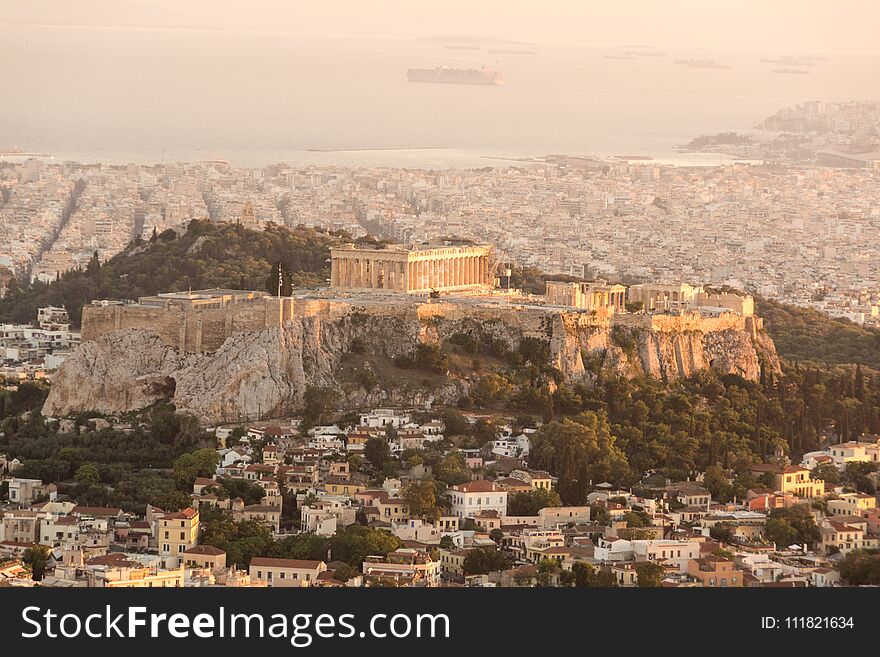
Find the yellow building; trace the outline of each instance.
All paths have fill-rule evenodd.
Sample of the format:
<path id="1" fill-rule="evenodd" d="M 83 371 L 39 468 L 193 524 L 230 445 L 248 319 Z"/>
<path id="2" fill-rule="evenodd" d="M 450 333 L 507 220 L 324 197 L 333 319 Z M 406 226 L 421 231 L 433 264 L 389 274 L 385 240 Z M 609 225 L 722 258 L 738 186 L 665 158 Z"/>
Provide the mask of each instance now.
<path id="1" fill-rule="evenodd" d="M 176 569 L 168 570 L 147 567 L 139 568 L 116 567 L 107 569 L 95 577 L 93 586 L 109 588 L 165 588 L 170 587 L 179 588 L 184 586 L 185 576 L 184 568 L 182 566 Z"/>
<path id="2" fill-rule="evenodd" d="M 189 568 L 204 568 L 213 571 L 226 568 L 226 552 L 213 546 L 201 545 L 189 549 L 184 552 L 184 565 Z"/>
<path id="3" fill-rule="evenodd" d="M 179 512 L 167 514 L 158 518 L 157 523 L 159 552 L 160 556 L 170 556 L 182 558 L 184 553 L 198 543 L 199 525 L 199 512 L 191 508 L 186 508 Z"/>
<path id="4" fill-rule="evenodd" d="M 339 477 L 329 477 L 325 483 L 324 488 L 327 493 L 346 496 L 353 497 L 358 493 L 366 490 L 366 485 L 358 483 Z"/>
<path id="5" fill-rule="evenodd" d="M 736 568 L 733 561 L 713 554 L 708 554 L 698 559 L 692 559 L 688 560 L 687 574 L 700 581 L 703 587 L 717 588 L 726 587 L 743 587 L 744 572 Z"/>
<path id="6" fill-rule="evenodd" d="M 833 516 L 863 516 L 868 509 L 876 508 L 876 500 L 875 496 L 861 493 L 844 493 L 839 499 L 829 500 L 827 504 L 828 508 L 828 513 Z"/>
<path id="7" fill-rule="evenodd" d="M 790 494 L 798 497 L 807 498 L 818 498 L 823 496 L 825 492 L 824 481 L 817 479 L 812 479 L 810 471 L 806 468 L 799 466 L 787 466 L 777 477 L 777 488 L 784 494 Z"/>
<path id="8" fill-rule="evenodd" d="M 275 558 L 255 557 L 250 561 L 249 572 L 252 581 L 266 581 L 270 587 L 309 587 L 315 585 L 319 574 L 327 570 L 326 562 L 313 560 L 279 559 Z"/>

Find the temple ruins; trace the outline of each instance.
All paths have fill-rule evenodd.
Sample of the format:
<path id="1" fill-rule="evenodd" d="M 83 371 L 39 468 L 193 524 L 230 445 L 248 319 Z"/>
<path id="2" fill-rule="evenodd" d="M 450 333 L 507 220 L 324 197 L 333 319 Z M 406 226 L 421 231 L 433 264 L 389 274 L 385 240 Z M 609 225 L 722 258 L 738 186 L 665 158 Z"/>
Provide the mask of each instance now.
<path id="1" fill-rule="evenodd" d="M 389 245 L 384 248 L 364 248 L 351 245 L 331 249 L 331 289 L 381 290 L 414 293 L 477 291 L 492 289 L 494 281 L 490 247 L 477 245 L 433 246 L 423 245 Z"/>

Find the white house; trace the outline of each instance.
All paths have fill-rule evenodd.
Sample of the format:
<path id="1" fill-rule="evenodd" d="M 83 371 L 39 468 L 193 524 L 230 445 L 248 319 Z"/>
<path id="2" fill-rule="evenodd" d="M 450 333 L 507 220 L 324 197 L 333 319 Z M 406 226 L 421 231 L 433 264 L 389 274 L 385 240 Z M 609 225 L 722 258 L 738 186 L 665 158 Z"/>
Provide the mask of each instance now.
<path id="1" fill-rule="evenodd" d="M 390 427 L 399 428 L 411 422 L 411 414 L 408 412 L 385 408 L 378 408 L 371 411 L 360 416 L 359 423 L 361 427 L 374 428 L 383 428 Z"/>
<path id="2" fill-rule="evenodd" d="M 681 573 L 687 573 L 689 559 L 697 560 L 700 556 L 700 543 L 696 541 L 678 540 L 636 540 L 632 541 L 634 555 L 636 561 L 651 561 L 673 565 Z"/>
<path id="3" fill-rule="evenodd" d="M 483 511 L 496 511 L 500 516 L 506 513 L 508 497 L 508 492 L 493 482 L 483 480 L 476 480 L 453 486 L 450 489 L 452 504 L 451 508 L 452 514 L 461 517 L 471 517 Z"/>

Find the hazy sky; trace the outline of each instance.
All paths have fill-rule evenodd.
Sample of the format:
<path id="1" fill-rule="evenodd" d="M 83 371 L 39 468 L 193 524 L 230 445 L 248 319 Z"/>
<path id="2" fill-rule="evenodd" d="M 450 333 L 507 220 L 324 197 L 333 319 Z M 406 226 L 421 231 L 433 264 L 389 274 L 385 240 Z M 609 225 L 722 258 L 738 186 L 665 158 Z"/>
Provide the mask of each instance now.
<path id="1" fill-rule="evenodd" d="M 417 0 L 120 0 L 0 0 L 0 22 L 35 22 L 233 28 L 281 31 L 297 33 L 420 36 L 475 36 L 539 41 L 577 41 L 605 43 L 775 48 L 781 50 L 879 50 L 875 34 L 880 23 L 880 3 L 875 0 L 673 0 L 527 0 L 444 0 L 440 2 Z"/>

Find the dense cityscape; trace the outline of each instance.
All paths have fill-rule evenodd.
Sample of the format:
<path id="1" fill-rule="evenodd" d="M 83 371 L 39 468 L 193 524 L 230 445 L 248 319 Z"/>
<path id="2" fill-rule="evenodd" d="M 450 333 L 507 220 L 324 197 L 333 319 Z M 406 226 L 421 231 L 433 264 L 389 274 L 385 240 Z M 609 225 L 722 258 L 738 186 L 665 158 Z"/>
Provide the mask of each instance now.
<path id="1" fill-rule="evenodd" d="M 204 218 L 256 227 L 271 223 L 343 230 L 356 237 L 370 232 L 402 243 L 455 236 L 493 244 L 503 258 L 514 264 L 587 279 L 726 285 L 801 306 L 810 306 L 860 324 L 877 322 L 880 273 L 874 258 L 862 246 L 878 239 L 880 212 L 876 158 L 834 167 L 799 163 L 733 164 L 715 167 L 672 167 L 646 162 L 547 156 L 539 161 L 466 170 L 437 170 L 272 166 L 257 170 L 239 169 L 222 162 L 147 166 L 57 164 L 36 160 L 0 165 L 0 273 L 0 283 L 13 274 L 49 282 L 68 269 L 86 266 L 96 251 L 104 261 L 133 241 Z"/>
<path id="2" fill-rule="evenodd" d="M 14 149 L 0 151 L 0 588 L 449 588 L 472 587 L 836 588 L 880 586 L 880 264 L 872 246 L 880 240 L 880 103 L 804 101 L 779 110 L 748 131 L 699 135 L 678 152 L 723 155 L 723 164 L 682 166 L 635 155 L 484 156 L 484 168 L 272 164 L 257 169 L 219 159 L 155 164 L 82 163 Z M 409 82 L 501 88 L 506 80 L 499 70 L 441 66 L 408 69 Z M 733 70 L 715 59 L 674 60 L 694 74 Z M 776 73 L 805 73 L 818 59 L 783 57 Z M 536 57 L 538 50 L 496 46 L 494 55 Z M 474 42 L 453 40 L 444 49 L 479 51 Z M 665 57 L 643 49 L 607 58 Z"/>

